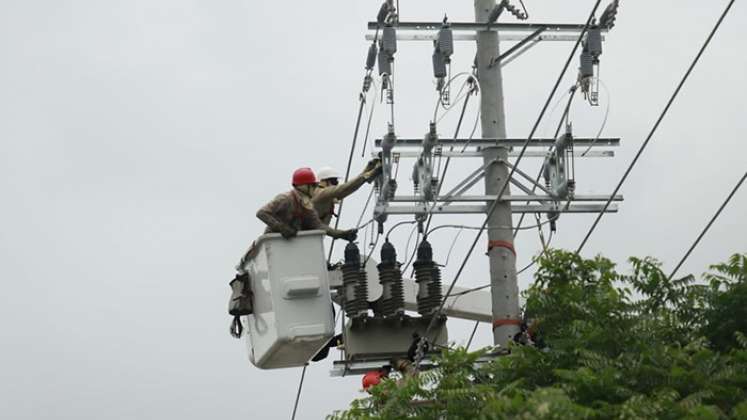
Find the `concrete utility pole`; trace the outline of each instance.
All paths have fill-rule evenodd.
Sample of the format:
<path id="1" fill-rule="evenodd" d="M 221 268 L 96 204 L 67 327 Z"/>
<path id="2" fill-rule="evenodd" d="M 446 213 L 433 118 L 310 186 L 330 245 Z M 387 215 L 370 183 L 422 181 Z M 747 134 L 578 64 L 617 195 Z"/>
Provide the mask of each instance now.
<path id="1" fill-rule="evenodd" d="M 513 245 L 511 205 L 509 201 L 499 202 L 488 222 L 488 253 L 490 269 L 494 344 L 505 347 L 520 330 L 520 321 L 515 249 Z M 499 62 L 491 66 L 493 59 L 499 55 L 499 45 L 498 32 L 494 30 L 477 32 L 477 54 L 478 76 L 481 86 L 481 125 L 483 138 L 506 138 L 506 131 L 501 66 Z M 483 149 L 483 159 L 485 164 L 492 162 L 485 170 L 485 195 L 497 195 L 504 182 L 507 182 L 509 171 L 504 162 L 508 162 L 508 147 L 496 146 Z M 496 5 L 496 0 L 474 0 L 476 23 L 486 23 L 490 13 Z M 505 187 L 504 196 L 510 195 L 510 187 Z"/>

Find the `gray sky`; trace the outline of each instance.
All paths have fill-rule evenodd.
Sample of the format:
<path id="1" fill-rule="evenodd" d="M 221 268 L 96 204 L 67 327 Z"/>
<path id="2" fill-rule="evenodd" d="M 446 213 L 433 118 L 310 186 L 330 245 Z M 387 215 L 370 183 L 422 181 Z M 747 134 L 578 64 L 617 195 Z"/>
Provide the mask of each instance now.
<path id="1" fill-rule="evenodd" d="M 0 327 L 3 339 L 0 354 L 0 413 L 15 419 L 289 418 L 300 369 L 261 371 L 248 364 L 245 345 L 227 336 L 227 287 L 236 259 L 262 228 L 254 212 L 277 192 L 287 189 L 291 171 L 300 166 L 345 165 L 363 72 L 365 22 L 375 17 L 379 1 L 277 2 L 169 0 L 0 1 L 0 218 Z M 585 250 L 586 256 L 601 252 L 627 268 L 627 256 L 658 256 L 670 270 L 747 167 L 744 110 L 746 57 L 744 51 L 747 11 L 738 1 L 625 186 L 620 214 L 606 216 Z M 611 113 L 604 134 L 624 139 L 615 159 L 578 161 L 578 193 L 608 193 L 614 187 L 726 2 L 623 0 L 617 26 L 607 39 L 601 73 L 611 95 Z M 508 136 L 526 137 L 572 43 L 542 44 L 504 69 Z M 401 44 L 397 59 L 397 134 L 414 138 L 425 132 L 435 99 L 428 43 Z M 681 271 L 697 273 L 745 248 L 747 190 L 741 190 Z M 319 418 L 359 396 L 360 378 L 328 378 L 329 361 L 310 366 L 299 418 Z M 439 20 L 446 11 L 454 22 L 473 19 L 471 1 L 402 0 L 402 20 Z M 594 1 L 568 2 L 525 0 L 534 21 L 582 22 Z M 576 247 L 593 220 L 590 216 L 563 216 L 554 246 Z M 594 136 L 605 107 L 592 109 L 579 101 L 572 112 L 577 135 Z M 487 283 L 487 259 L 478 251 L 459 284 L 472 286 Z M 521 234 L 517 246 L 521 266 L 540 250 L 536 232 Z M 473 43 L 458 43 L 453 70 L 466 71 L 475 52 Z M 463 234 L 444 276 L 449 282 L 474 233 Z M 363 205 L 364 191 L 346 205 L 342 225 L 353 225 Z M 464 342 L 472 325 L 454 320 L 450 328 L 453 341 Z M 440 260 L 455 232 L 445 231 L 433 240 Z M 477 163 L 465 160 L 454 165 L 453 183 Z M 377 113 L 372 125 L 375 136 L 384 133 L 385 113 Z M 449 115 L 438 131 L 451 134 L 457 115 Z M 403 228 L 394 239 L 402 253 L 408 232 Z M 489 327 L 483 327 L 475 343 L 490 343 Z M 543 135 L 559 117 L 558 111 L 547 120 Z M 526 160 L 526 171 L 535 172 L 538 162 Z M 528 272 L 519 279 L 523 288 L 531 280 Z M 353 170 L 361 169 L 365 160 L 358 158 Z M 571 86 L 574 70 L 562 86 Z M 401 176 L 402 193 L 410 188 Z"/>

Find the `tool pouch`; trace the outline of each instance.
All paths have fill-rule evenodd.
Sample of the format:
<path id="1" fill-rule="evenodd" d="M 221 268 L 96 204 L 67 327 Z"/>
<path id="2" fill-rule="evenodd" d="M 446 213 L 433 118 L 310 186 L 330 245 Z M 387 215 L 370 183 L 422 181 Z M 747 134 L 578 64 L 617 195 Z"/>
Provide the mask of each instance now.
<path id="1" fill-rule="evenodd" d="M 242 316 L 252 314 L 253 310 L 252 299 L 252 293 L 250 287 L 250 281 L 248 273 L 241 273 L 236 275 L 234 279 L 229 284 L 231 288 L 231 295 L 228 306 L 228 311 L 231 316 Z"/>
<path id="2" fill-rule="evenodd" d="M 229 284 L 231 288 L 231 296 L 229 300 L 228 309 L 229 314 L 233 317 L 230 327 L 230 333 L 232 337 L 239 339 L 243 332 L 243 327 L 240 316 L 248 315 L 253 313 L 253 303 L 252 305 L 253 295 L 250 286 L 250 279 L 248 273 L 241 273 L 236 275 L 234 279 Z"/>

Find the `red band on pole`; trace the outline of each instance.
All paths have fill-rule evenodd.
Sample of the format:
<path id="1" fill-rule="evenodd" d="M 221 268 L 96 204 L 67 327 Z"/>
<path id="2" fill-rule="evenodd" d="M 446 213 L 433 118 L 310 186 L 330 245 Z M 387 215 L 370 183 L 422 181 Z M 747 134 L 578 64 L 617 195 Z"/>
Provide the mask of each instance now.
<path id="1" fill-rule="evenodd" d="M 514 247 L 512 243 L 507 241 L 497 240 L 492 240 L 488 241 L 488 252 L 493 249 L 493 248 L 498 247 L 504 248 L 510 250 L 516 257 L 516 252 Z"/>
<path id="2" fill-rule="evenodd" d="M 521 326 L 521 320 L 511 319 L 499 319 L 493 321 L 493 330 L 498 327 L 502 326 L 511 325 Z"/>

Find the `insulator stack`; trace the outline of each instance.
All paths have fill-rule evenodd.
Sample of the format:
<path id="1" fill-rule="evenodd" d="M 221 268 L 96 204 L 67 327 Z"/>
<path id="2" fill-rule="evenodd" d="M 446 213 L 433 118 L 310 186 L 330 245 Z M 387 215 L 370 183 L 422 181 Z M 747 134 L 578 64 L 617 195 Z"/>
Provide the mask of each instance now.
<path id="1" fill-rule="evenodd" d="M 580 66 L 579 70 L 580 72 L 580 77 L 583 78 L 592 77 L 594 74 L 594 68 L 593 70 L 594 62 L 594 57 L 587 50 L 583 50 L 580 56 Z"/>
<path id="2" fill-rule="evenodd" d="M 380 76 L 385 74 L 390 76 L 392 73 L 392 63 L 389 59 L 388 55 L 382 47 L 378 52 L 378 70 Z"/>
<path id="3" fill-rule="evenodd" d="M 435 314 L 439 307 L 443 298 L 442 294 L 441 275 L 440 270 L 433 261 L 432 256 L 432 249 L 430 244 L 427 240 L 423 240 L 417 250 L 417 259 L 413 265 L 415 272 L 416 281 L 419 286 L 417 298 L 417 305 L 419 314 L 424 317 L 431 317 Z"/>
<path id="4" fill-rule="evenodd" d="M 396 30 L 392 25 L 387 25 L 383 28 L 382 35 L 382 43 L 381 48 L 389 57 L 393 57 L 397 50 Z"/>
<path id="5" fill-rule="evenodd" d="M 367 280 L 365 271 L 361 267 L 361 256 L 358 248 L 353 242 L 349 242 L 345 249 L 345 262 L 342 267 L 344 292 L 343 307 L 348 316 L 354 319 L 365 317 L 368 309 L 367 288 Z"/>
<path id="6" fill-rule="evenodd" d="M 399 264 L 396 260 L 396 251 L 390 242 L 386 241 L 382 247 L 381 252 L 381 263 L 377 266 L 379 273 L 379 280 L 383 289 L 381 301 L 381 312 L 384 317 L 395 317 L 400 316 L 405 313 L 404 302 L 404 293 L 401 273 Z"/>
<path id="7" fill-rule="evenodd" d="M 598 58 L 602 53 L 602 40 L 601 29 L 598 27 L 594 27 L 589 29 L 587 34 L 586 41 L 586 48 L 589 52 L 594 58 Z"/>
<path id="8" fill-rule="evenodd" d="M 377 45 L 374 41 L 370 46 L 367 55 L 365 68 L 369 71 L 373 69 L 376 62 L 378 51 Z"/>
<path id="9" fill-rule="evenodd" d="M 449 25 L 445 23 L 439 31 L 437 37 L 437 48 L 446 59 L 447 62 L 450 62 L 450 58 L 454 51 L 454 47 L 453 36 L 452 31 Z"/>
<path id="10" fill-rule="evenodd" d="M 439 80 L 440 85 L 443 86 L 443 80 L 447 75 L 447 64 L 445 58 L 438 50 L 434 50 L 432 57 L 432 60 L 434 77 Z"/>

